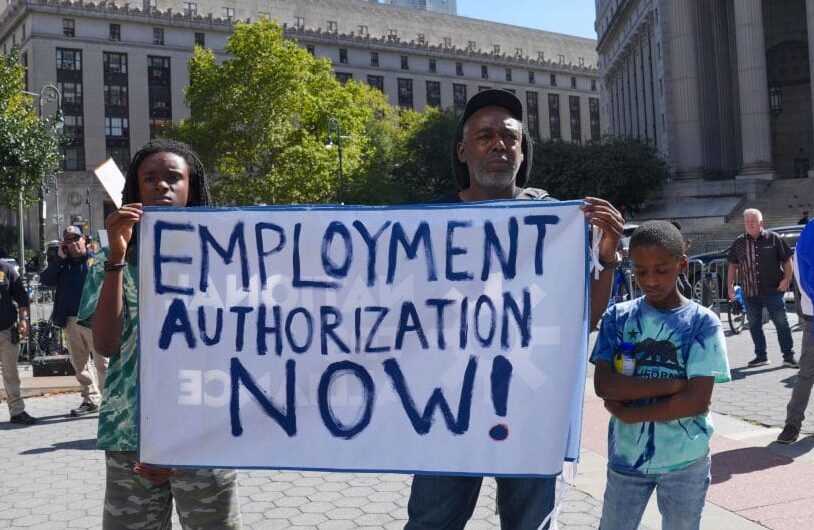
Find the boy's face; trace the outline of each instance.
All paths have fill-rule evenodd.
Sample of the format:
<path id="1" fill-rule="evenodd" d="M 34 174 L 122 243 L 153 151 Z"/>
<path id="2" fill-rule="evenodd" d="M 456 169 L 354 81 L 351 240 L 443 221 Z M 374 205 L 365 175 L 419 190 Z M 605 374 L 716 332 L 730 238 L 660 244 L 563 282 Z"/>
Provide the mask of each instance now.
<path id="1" fill-rule="evenodd" d="M 637 283 L 644 293 L 646 302 L 653 307 L 660 309 L 672 309 L 680 306 L 683 302 L 683 298 L 677 289 L 677 279 L 680 273 L 685 271 L 688 263 L 686 255 L 677 259 L 663 247 L 657 246 L 649 246 L 645 247 L 636 247 L 630 255 L 633 266 L 633 271 Z"/>

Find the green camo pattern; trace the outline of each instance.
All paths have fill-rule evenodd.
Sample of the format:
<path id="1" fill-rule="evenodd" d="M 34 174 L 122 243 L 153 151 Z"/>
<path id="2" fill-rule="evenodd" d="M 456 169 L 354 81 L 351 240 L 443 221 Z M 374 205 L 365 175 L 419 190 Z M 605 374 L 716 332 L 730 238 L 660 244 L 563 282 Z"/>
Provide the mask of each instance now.
<path id="1" fill-rule="evenodd" d="M 122 338 L 119 352 L 110 357 L 99 417 L 97 440 L 97 449 L 113 451 L 136 451 L 137 437 L 137 348 L 138 322 L 137 267 L 129 265 L 124 269 L 123 280 L 123 303 Z M 101 251 L 97 254 L 95 263 L 91 266 L 86 278 L 77 318 L 80 323 L 89 327 L 96 308 L 104 277 L 103 263 L 107 260 L 106 251 Z"/>
<path id="2" fill-rule="evenodd" d="M 183 530 L 236 530 L 242 527 L 237 487 L 237 472 L 232 470 L 192 468 L 177 469 L 175 475 L 165 484 L 155 485 L 136 475 L 132 469 L 136 456 L 134 452 L 121 452 L 107 451 L 106 456 L 107 480 L 104 506 L 103 525 L 104 530 L 171 530 L 171 513 L 173 498 Z"/>

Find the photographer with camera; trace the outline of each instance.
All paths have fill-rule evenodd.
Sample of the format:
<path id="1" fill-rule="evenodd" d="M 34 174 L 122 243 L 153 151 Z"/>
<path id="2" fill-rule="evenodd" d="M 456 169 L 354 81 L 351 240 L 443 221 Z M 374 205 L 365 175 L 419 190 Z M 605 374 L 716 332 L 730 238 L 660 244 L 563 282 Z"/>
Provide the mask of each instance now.
<path id="1" fill-rule="evenodd" d="M 0 362 L 2 366 L 3 383 L 10 415 L 10 423 L 29 425 L 38 421 L 26 413 L 20 390 L 20 380 L 17 366 L 18 350 L 17 342 L 27 337 L 29 330 L 29 298 L 21 278 L 14 268 L 0 259 Z"/>
<path id="2" fill-rule="evenodd" d="M 79 416 L 97 412 L 106 375 L 108 360 L 94 352 L 91 330 L 78 324 L 76 317 L 88 269 L 93 263 L 93 252 L 88 248 L 82 231 L 77 226 L 68 226 L 63 233 L 63 237 L 57 255 L 40 275 L 41 284 L 56 286 L 55 300 L 52 317 L 53 324 L 66 330 L 71 362 L 75 370 L 77 380 L 80 384 L 83 401 L 79 407 L 70 411 L 71 416 Z M 89 368 L 89 361 L 92 357 L 97 373 L 95 380 Z"/>

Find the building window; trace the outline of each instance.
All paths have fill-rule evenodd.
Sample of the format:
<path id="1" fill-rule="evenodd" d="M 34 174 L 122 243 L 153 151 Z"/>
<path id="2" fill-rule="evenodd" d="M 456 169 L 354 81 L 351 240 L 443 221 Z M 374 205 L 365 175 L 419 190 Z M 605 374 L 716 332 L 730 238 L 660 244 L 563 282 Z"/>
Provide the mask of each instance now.
<path id="1" fill-rule="evenodd" d="M 150 137 L 154 138 L 161 135 L 166 128 L 171 124 L 172 112 L 170 82 L 171 73 L 169 57 L 155 56 L 148 56 L 148 84 L 149 118 Z"/>
<path id="2" fill-rule="evenodd" d="M 104 103 L 108 106 L 127 107 L 128 103 L 128 90 L 126 85 L 112 85 L 104 84 Z"/>
<path id="3" fill-rule="evenodd" d="M 128 136 L 128 118 L 112 117 L 105 117 L 105 134 L 109 137 L 124 137 Z"/>
<path id="4" fill-rule="evenodd" d="M 24 41 L 26 38 L 26 26 L 24 22 L 21 26 L 21 41 Z"/>
<path id="5" fill-rule="evenodd" d="M 505 79 L 507 82 L 511 82 L 512 80 L 512 72 L 511 68 L 506 68 L 505 71 Z"/>
<path id="6" fill-rule="evenodd" d="M 81 51 L 68 49 L 56 48 L 56 66 L 58 71 L 81 71 L 82 69 Z"/>
<path id="7" fill-rule="evenodd" d="M 571 78 L 571 87 L 572 89 L 576 89 L 577 87 L 577 78 L 573 76 Z"/>
<path id="8" fill-rule="evenodd" d="M 109 24 L 109 40 L 114 41 L 121 41 L 121 28 L 120 24 Z"/>
<path id="9" fill-rule="evenodd" d="M 486 65 L 481 65 L 481 75 L 482 79 L 489 79 L 488 68 L 488 66 Z"/>
<path id="10" fill-rule="evenodd" d="M 333 21 L 329 20 L 328 22 L 327 20 L 327 26 L 328 32 L 333 33 L 337 33 L 338 31 L 338 25 L 337 21 Z"/>
<path id="11" fill-rule="evenodd" d="M 64 104 L 82 106 L 82 83 L 80 82 L 59 81 L 57 85 L 62 95 L 62 100 Z"/>
<path id="12" fill-rule="evenodd" d="M 500 54 L 501 49 L 499 44 L 494 44 L 493 47 L 493 53 L 496 54 Z"/>
<path id="13" fill-rule="evenodd" d="M 304 19 L 303 17 L 295 17 L 295 27 L 299 29 L 304 29 L 305 24 Z"/>
<path id="14" fill-rule="evenodd" d="M 235 14 L 235 9 L 231 7 L 223 7 L 224 17 L 230 20 L 234 18 Z"/>
<path id="15" fill-rule="evenodd" d="M 153 44 L 156 45 L 164 45 L 164 30 L 161 28 L 153 28 Z"/>
<path id="16" fill-rule="evenodd" d="M 373 67 L 378 67 L 379 65 L 379 56 L 378 52 L 370 52 L 370 66 Z"/>
<path id="17" fill-rule="evenodd" d="M 339 48 L 339 62 L 342 64 L 347 64 L 348 60 L 347 49 L 343 48 Z"/>
<path id="18" fill-rule="evenodd" d="M 363 36 L 367 36 L 369 35 L 369 31 L 368 26 L 364 25 L 358 25 L 359 35 Z"/>
<path id="19" fill-rule="evenodd" d="M 454 108 L 456 112 L 461 113 L 465 108 L 467 100 L 467 89 L 466 85 L 460 84 L 453 84 L 453 92 Z"/>
<path id="20" fill-rule="evenodd" d="M 67 18 L 63 18 L 63 35 L 69 37 L 75 37 L 75 23 L 74 19 Z"/>
<path id="21" fill-rule="evenodd" d="M 399 78 L 397 79 L 398 85 L 398 106 L 404 108 L 413 108 L 413 79 Z"/>
<path id="22" fill-rule="evenodd" d="M 599 100 L 598 98 L 589 98 L 589 112 L 590 128 L 591 140 L 595 141 L 600 139 L 601 135 L 600 121 Z"/>
<path id="23" fill-rule="evenodd" d="M 427 106 L 437 107 L 440 108 L 441 106 L 441 87 L 440 82 L 434 81 L 427 81 L 426 83 L 427 97 Z"/>
<path id="24" fill-rule="evenodd" d="M 70 137 L 81 137 L 83 134 L 83 117 L 75 115 L 65 115 L 63 122 L 63 132 Z"/>
<path id="25" fill-rule="evenodd" d="M 467 49 L 470 51 L 476 51 L 477 48 L 476 41 L 471 41 L 470 39 L 467 44 Z"/>
<path id="26" fill-rule="evenodd" d="M 384 80 L 383 76 L 367 75 L 367 82 L 370 87 L 377 89 L 382 92 L 384 92 Z"/>
<path id="27" fill-rule="evenodd" d="M 549 110 L 549 119 L 550 137 L 553 139 L 557 139 L 561 138 L 560 121 L 559 98 L 559 94 L 548 94 Z"/>
<path id="28" fill-rule="evenodd" d="M 64 170 L 84 170 L 85 165 L 84 162 L 84 149 L 81 147 L 69 147 L 64 149 L 63 153 L 64 159 L 63 157 L 62 165 Z"/>
<path id="29" fill-rule="evenodd" d="M 185 16 L 193 16 L 197 15 L 197 3 L 189 2 L 183 2 L 183 12 Z"/>
<path id="30" fill-rule="evenodd" d="M 107 157 L 112 159 L 123 173 L 127 171 L 130 161 L 130 154 L 129 147 L 125 146 L 108 146 L 106 150 Z"/>
<path id="31" fill-rule="evenodd" d="M 143 7 L 145 11 L 148 11 L 156 8 L 156 0 L 143 0 Z"/>
<path id="32" fill-rule="evenodd" d="M 429 61 L 428 68 L 430 73 L 436 73 L 437 71 L 436 59 L 435 59 L 430 58 Z"/>
<path id="33" fill-rule="evenodd" d="M 451 39 L 450 37 L 444 37 L 443 40 L 443 45 L 445 48 L 449 48 L 452 46 Z"/>
<path id="34" fill-rule="evenodd" d="M 404 70 L 409 70 L 409 60 L 408 56 L 404 55 L 403 54 L 400 58 L 401 62 L 401 69 Z"/>
<path id="35" fill-rule="evenodd" d="M 338 81 L 343 85 L 349 80 L 351 80 L 353 77 L 352 73 L 340 72 L 335 72 L 335 76 Z"/>
<path id="36" fill-rule="evenodd" d="M 582 138 L 581 135 L 580 97 L 578 96 L 569 96 L 570 123 L 571 127 L 571 140 L 580 144 Z"/>
<path id="37" fill-rule="evenodd" d="M 194 44 L 198 46 L 205 47 L 205 33 L 201 32 L 195 32 L 194 37 Z"/>
<path id="38" fill-rule="evenodd" d="M 557 85 L 557 79 L 555 74 L 550 74 L 550 86 L 556 87 Z"/>
<path id="39" fill-rule="evenodd" d="M 534 138 L 540 138 L 538 101 L 538 96 L 537 92 L 527 90 L 526 95 L 527 125 L 530 135 Z"/>
<path id="40" fill-rule="evenodd" d="M 127 54 L 105 52 L 103 55 L 103 61 L 104 73 L 108 73 L 127 74 Z"/>
<path id="41" fill-rule="evenodd" d="M 457 62 L 455 63 L 456 69 L 456 75 L 461 76 L 465 75 L 464 74 L 463 70 L 463 66 L 462 62 Z"/>
<path id="42" fill-rule="evenodd" d="M 422 46 L 426 44 L 425 34 L 421 33 L 420 32 L 417 36 L 417 43 Z"/>
<path id="43" fill-rule="evenodd" d="M 597 80 L 593 79 L 591 81 L 591 89 L 592 91 L 596 91 L 597 90 L 597 86 L 596 81 Z"/>
<path id="44" fill-rule="evenodd" d="M 535 76 L 535 72 L 533 71 L 529 71 L 528 74 L 528 83 L 534 85 L 532 84 L 536 84 Z"/>
<path id="45" fill-rule="evenodd" d="M 315 54 L 315 49 L 314 45 L 308 45 L 307 44 L 306 49 L 313 57 Z"/>

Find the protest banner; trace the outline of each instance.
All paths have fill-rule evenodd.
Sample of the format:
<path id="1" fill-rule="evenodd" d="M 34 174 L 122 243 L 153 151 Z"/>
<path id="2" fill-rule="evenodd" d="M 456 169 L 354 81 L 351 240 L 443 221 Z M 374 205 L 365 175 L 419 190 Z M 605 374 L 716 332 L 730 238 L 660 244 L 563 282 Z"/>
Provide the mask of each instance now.
<path id="1" fill-rule="evenodd" d="M 547 476 L 561 472 L 563 460 L 577 458 L 587 345 L 587 226 L 578 202 L 501 201 L 486 203 L 408 207 L 363 207 L 147 208 L 139 229 L 139 460 L 156 465 L 407 472 L 512 476 Z"/>

